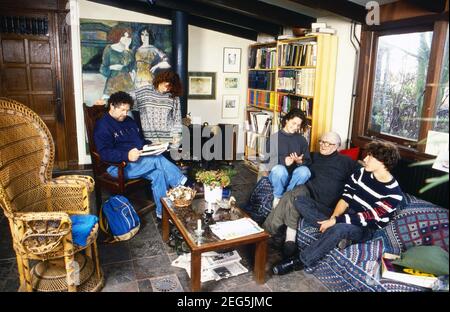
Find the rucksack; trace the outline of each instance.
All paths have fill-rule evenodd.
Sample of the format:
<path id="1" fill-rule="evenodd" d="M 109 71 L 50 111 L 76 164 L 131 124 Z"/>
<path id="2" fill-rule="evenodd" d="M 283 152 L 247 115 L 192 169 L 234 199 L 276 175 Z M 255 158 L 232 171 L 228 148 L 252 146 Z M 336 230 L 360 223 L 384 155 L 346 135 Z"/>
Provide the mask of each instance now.
<path id="1" fill-rule="evenodd" d="M 130 239 L 137 233 L 140 227 L 140 220 L 134 208 L 127 198 L 121 195 L 114 195 L 109 198 L 102 206 L 99 216 L 100 222 L 100 226 L 104 232 L 111 233 L 116 241 L 122 241 Z M 105 217 L 107 222 L 105 223 Z"/>
<path id="2" fill-rule="evenodd" d="M 268 177 L 262 177 L 257 183 L 254 188 L 251 194 L 248 202 L 245 208 L 244 208 L 248 213 L 257 223 L 262 224 L 272 209 L 272 203 L 274 198 L 273 193 L 273 188 L 270 181 Z"/>

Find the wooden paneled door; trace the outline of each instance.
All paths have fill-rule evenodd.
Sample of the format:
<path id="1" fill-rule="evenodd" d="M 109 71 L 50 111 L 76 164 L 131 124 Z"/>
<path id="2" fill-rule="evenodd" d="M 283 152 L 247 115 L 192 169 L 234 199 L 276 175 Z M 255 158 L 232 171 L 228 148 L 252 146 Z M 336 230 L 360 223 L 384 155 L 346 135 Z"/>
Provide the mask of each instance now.
<path id="1" fill-rule="evenodd" d="M 65 22 L 65 13 L 39 10 L 35 12 L 2 12 L 0 32 L 0 94 L 18 101 L 28 106 L 42 118 L 52 134 L 56 149 L 55 168 L 64 169 L 77 160 L 76 141 L 76 133 L 72 78 L 72 69 L 70 57 L 70 31 Z"/>

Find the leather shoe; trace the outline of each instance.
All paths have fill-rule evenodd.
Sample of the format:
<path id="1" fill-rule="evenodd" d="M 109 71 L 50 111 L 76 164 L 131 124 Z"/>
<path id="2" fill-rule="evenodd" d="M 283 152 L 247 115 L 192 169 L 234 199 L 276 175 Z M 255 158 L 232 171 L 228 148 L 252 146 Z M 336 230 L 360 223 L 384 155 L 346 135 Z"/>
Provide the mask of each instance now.
<path id="1" fill-rule="evenodd" d="M 284 275 L 291 272 L 301 270 L 305 267 L 304 266 L 300 259 L 297 257 L 291 257 L 286 259 L 285 259 L 280 262 L 272 268 L 273 274 L 278 275 Z"/>

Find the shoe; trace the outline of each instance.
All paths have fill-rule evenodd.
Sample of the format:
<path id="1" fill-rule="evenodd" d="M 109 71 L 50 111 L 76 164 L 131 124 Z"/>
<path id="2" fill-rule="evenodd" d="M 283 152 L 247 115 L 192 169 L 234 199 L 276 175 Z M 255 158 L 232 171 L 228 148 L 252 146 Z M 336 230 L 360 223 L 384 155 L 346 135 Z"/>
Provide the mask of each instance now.
<path id="1" fill-rule="evenodd" d="M 338 249 L 342 251 L 343 250 L 349 246 L 352 245 L 352 241 L 347 239 L 342 239 L 338 244 Z"/>
<path id="2" fill-rule="evenodd" d="M 284 275 L 293 271 L 296 271 L 301 270 L 305 267 L 301 261 L 298 257 L 292 257 L 281 261 L 280 263 L 274 266 L 272 270 L 274 275 Z"/>
<path id="3" fill-rule="evenodd" d="M 283 251 L 283 256 L 286 258 L 290 258 L 294 256 L 298 251 L 298 249 L 294 241 L 286 241 L 283 246 L 282 253 Z"/>

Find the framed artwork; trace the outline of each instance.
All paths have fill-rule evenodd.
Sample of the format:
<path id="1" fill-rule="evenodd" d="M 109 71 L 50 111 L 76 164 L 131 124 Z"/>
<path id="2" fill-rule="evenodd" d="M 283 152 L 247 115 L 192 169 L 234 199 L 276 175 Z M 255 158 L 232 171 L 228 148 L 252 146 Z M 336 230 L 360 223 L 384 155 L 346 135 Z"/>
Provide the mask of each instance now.
<path id="1" fill-rule="evenodd" d="M 241 48 L 230 48 L 226 47 L 224 48 L 223 59 L 223 72 L 226 73 L 240 73 L 241 52 Z"/>
<path id="2" fill-rule="evenodd" d="M 239 87 L 239 78 L 237 77 L 224 77 L 224 88 L 227 89 L 238 89 Z"/>
<path id="3" fill-rule="evenodd" d="M 239 95 L 225 95 L 223 96 L 222 109 L 222 118 L 238 118 L 239 106 Z"/>
<path id="4" fill-rule="evenodd" d="M 215 95 L 216 73 L 214 72 L 189 72 L 188 76 L 188 98 L 193 99 L 215 99 Z"/>

